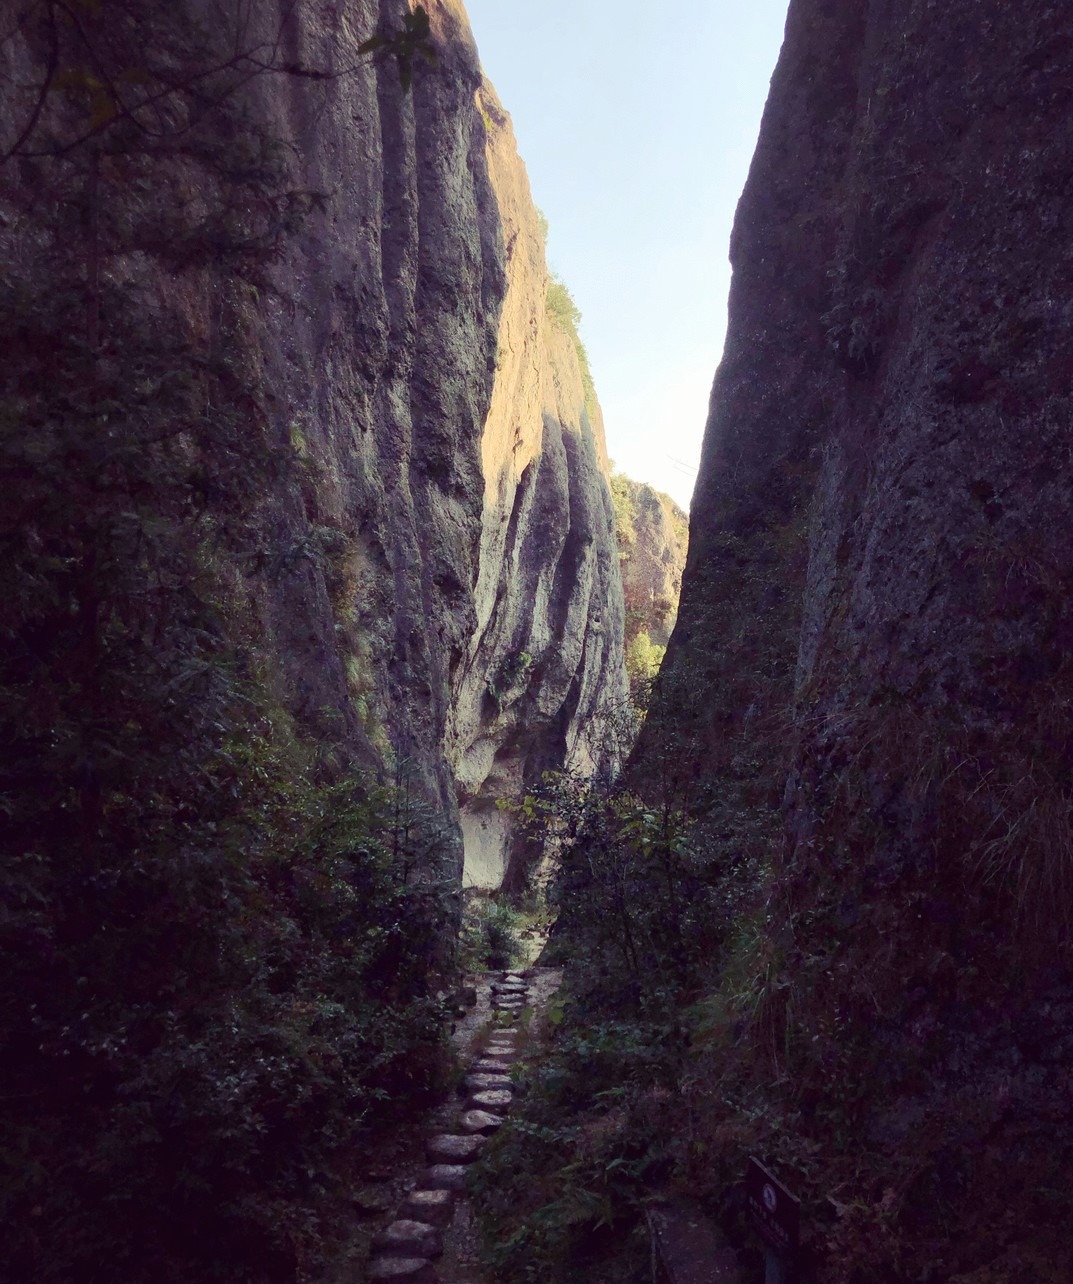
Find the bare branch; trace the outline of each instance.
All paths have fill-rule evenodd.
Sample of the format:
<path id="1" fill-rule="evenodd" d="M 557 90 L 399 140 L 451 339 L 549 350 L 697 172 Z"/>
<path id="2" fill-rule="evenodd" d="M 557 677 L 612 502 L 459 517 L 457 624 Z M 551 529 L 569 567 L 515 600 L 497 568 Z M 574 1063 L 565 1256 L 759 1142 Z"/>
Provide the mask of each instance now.
<path id="1" fill-rule="evenodd" d="M 50 48 L 45 77 L 26 125 L 11 147 L 0 156 L 0 165 L 4 164 L 22 148 L 32 135 L 40 118 L 58 68 L 59 56 L 59 38 L 54 9 L 49 5 L 49 16 Z"/>

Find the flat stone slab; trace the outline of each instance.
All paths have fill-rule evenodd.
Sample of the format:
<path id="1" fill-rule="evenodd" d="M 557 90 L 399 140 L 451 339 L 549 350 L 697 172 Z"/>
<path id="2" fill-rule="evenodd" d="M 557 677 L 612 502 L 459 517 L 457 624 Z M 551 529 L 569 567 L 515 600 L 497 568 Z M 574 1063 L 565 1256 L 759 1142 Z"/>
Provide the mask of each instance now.
<path id="1" fill-rule="evenodd" d="M 672 1284 L 740 1284 L 741 1274 L 737 1257 L 719 1227 L 688 1201 L 673 1200 L 652 1205 L 645 1211 L 655 1260 L 662 1268 L 662 1277 Z"/>
<path id="2" fill-rule="evenodd" d="M 472 1073 L 465 1076 L 464 1083 L 465 1088 L 471 1092 L 478 1092 L 486 1090 L 495 1090 L 508 1088 L 512 1085 L 508 1074 Z"/>
<path id="3" fill-rule="evenodd" d="M 527 993 L 528 987 L 525 982 L 517 981 L 519 982 L 493 982 L 490 987 L 492 993 Z"/>
<path id="4" fill-rule="evenodd" d="M 504 1122 L 502 1117 L 484 1110 L 475 1109 L 466 1111 L 460 1118 L 460 1126 L 465 1133 L 487 1135 L 497 1130 Z"/>
<path id="5" fill-rule="evenodd" d="M 418 1258 L 405 1258 L 386 1256 L 372 1258 L 366 1269 L 366 1279 L 370 1281 L 396 1281 L 400 1284 L 438 1284 L 439 1277 L 429 1260 Z"/>
<path id="6" fill-rule="evenodd" d="M 428 1168 L 420 1177 L 418 1183 L 419 1188 L 431 1190 L 463 1191 L 466 1187 L 466 1175 L 467 1169 L 464 1165 L 450 1164 L 435 1164 Z"/>
<path id="7" fill-rule="evenodd" d="M 442 1237 L 433 1225 L 413 1220 L 401 1219 L 392 1223 L 374 1237 L 372 1245 L 374 1251 L 405 1259 L 427 1259 L 441 1255 L 443 1250 Z"/>
<path id="8" fill-rule="evenodd" d="M 431 1137 L 426 1143 L 426 1153 L 431 1162 L 458 1165 L 470 1164 L 475 1161 L 484 1142 L 483 1136 L 443 1134 Z"/>
<path id="9" fill-rule="evenodd" d="M 413 1190 L 399 1209 L 400 1217 L 440 1228 L 450 1221 L 454 1205 L 454 1192 L 448 1189 Z"/>
<path id="10" fill-rule="evenodd" d="M 509 1074 L 511 1066 L 510 1062 L 491 1058 L 483 1058 L 474 1063 L 471 1070 L 475 1073 L 502 1074 Z"/>
<path id="11" fill-rule="evenodd" d="M 475 1092 L 471 1095 L 466 1104 L 467 1111 L 476 1110 L 500 1114 L 506 1114 L 509 1110 L 513 1100 L 513 1092 L 508 1089 L 493 1089 Z"/>

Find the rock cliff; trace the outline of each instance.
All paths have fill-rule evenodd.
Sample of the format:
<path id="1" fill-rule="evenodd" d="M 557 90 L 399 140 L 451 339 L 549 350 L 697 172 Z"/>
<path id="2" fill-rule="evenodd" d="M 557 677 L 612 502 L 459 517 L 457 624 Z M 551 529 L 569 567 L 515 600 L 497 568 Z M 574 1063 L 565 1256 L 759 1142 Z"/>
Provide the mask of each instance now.
<path id="1" fill-rule="evenodd" d="M 657 645 L 666 646 L 675 623 L 688 544 L 688 517 L 669 496 L 621 474 L 615 474 L 611 483 L 615 499 L 618 540 L 627 618 L 627 639 L 642 631 Z"/>
<path id="2" fill-rule="evenodd" d="M 511 818 L 496 802 L 517 798 L 547 770 L 590 770 L 609 761 L 615 750 L 601 739 L 602 716 L 625 698 L 621 593 L 603 426 L 596 398 L 586 387 L 574 333 L 548 307 L 549 282 L 539 222 L 508 118 L 487 82 L 478 94 L 488 137 L 489 171 L 507 247 L 507 281 L 500 319 L 495 374 L 482 444 L 483 508 L 475 594 L 476 624 L 457 670 L 447 744 L 459 796 L 466 847 L 466 883 L 479 887 L 520 886 L 527 872 L 524 847 L 513 844 Z"/>
<path id="3" fill-rule="evenodd" d="M 546 767 L 593 766 L 602 753 L 584 725 L 623 689 L 622 605 L 599 416 L 572 342 L 546 320 L 543 245 L 506 118 L 484 80 L 462 6 L 452 0 L 296 4 L 289 0 L 128 0 L 92 5 L 43 0 L 0 22 L 0 586 L 0 810 L 3 1096 L 17 1161 L 4 1178 L 5 1279 L 155 1282 L 324 1279 L 327 1258 L 353 1262 L 354 1192 L 385 1131 L 444 1084 L 443 1040 L 464 865 L 459 795 L 469 817 Z M 483 864 L 499 879 L 509 834 Z"/>
<path id="4" fill-rule="evenodd" d="M 1068 1146 L 1053 1130 L 1069 1113 L 1069 958 L 1073 845 L 1069 815 L 1071 591 L 1068 316 L 1073 264 L 1068 229 L 1073 150 L 1073 17 L 1050 3 L 793 0 L 754 161 L 735 222 L 729 336 L 714 386 L 678 623 L 661 677 L 662 709 L 675 721 L 675 787 L 703 799 L 698 822 L 727 874 L 729 967 L 755 971 L 753 1006 L 725 1050 L 754 1111 L 746 1140 L 782 1162 L 813 1204 L 832 1279 L 913 1277 L 1018 1278 L 1031 1269 L 1059 1279 Z M 634 775 L 654 781 L 667 748 L 646 728 Z M 853 1206 L 821 1204 L 842 1183 Z"/>
<path id="5" fill-rule="evenodd" d="M 234 632 L 255 642 L 265 684 L 324 754 L 340 763 L 383 769 L 387 760 L 457 828 L 456 790 L 471 809 L 518 789 L 529 772 L 599 758 L 582 731 L 591 714 L 622 690 L 621 606 L 599 408 L 586 402 L 575 353 L 545 318 L 543 241 L 507 117 L 483 76 L 463 7 L 455 0 L 429 3 L 431 66 L 415 54 L 403 85 L 391 46 L 364 56 L 358 46 L 376 30 L 397 31 L 406 4 L 353 0 L 329 19 L 307 7 L 271 4 L 210 15 L 196 2 L 170 18 L 133 4 L 133 27 L 93 14 L 85 46 L 60 20 L 61 62 L 71 63 L 29 136 L 19 139 L 50 56 L 48 20 L 0 46 L 11 81 L 26 88 L 10 102 L 4 144 L 17 146 L 3 173 L 3 250 L 16 282 L 79 287 L 94 260 L 100 377 L 122 381 L 123 352 L 112 321 L 121 305 L 131 325 L 162 335 L 197 361 L 227 363 L 233 387 L 218 392 L 276 459 L 222 561 Z M 141 85 L 182 67 L 219 67 L 207 102 L 176 94 L 162 142 L 147 143 L 146 113 L 122 113 Z M 68 222 L 33 199 L 46 190 L 91 215 Z M 88 63 L 91 46 L 120 89 L 108 89 Z M 82 139 L 56 160 L 47 156 L 52 137 Z M 458 839 L 447 843 L 445 872 L 461 869 Z M 229 67 L 236 49 L 254 53 Z"/>

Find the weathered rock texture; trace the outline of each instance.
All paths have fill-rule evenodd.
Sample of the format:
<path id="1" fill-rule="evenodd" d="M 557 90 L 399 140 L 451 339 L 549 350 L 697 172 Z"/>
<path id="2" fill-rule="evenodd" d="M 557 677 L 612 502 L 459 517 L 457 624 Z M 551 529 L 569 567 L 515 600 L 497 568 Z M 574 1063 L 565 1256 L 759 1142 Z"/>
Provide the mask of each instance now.
<path id="1" fill-rule="evenodd" d="M 628 661 L 632 649 L 665 648 L 675 624 L 688 545 L 688 517 L 669 496 L 616 472 L 611 483 L 616 515 L 616 529 L 625 607 L 625 639 Z"/>
<path id="2" fill-rule="evenodd" d="M 752 170 L 735 222 L 729 337 L 713 393 L 680 612 L 662 680 L 663 710 L 677 720 L 678 785 L 707 796 L 701 822 L 734 890 L 757 867 L 769 914 L 755 956 L 757 1002 L 739 1028 L 742 1082 L 760 1081 L 768 1119 L 745 1140 L 796 1166 L 808 1198 L 843 1187 L 854 1205 L 823 1227 L 831 1279 L 929 1271 L 942 1277 L 995 1263 L 995 1278 L 1060 1278 L 1068 1200 L 1070 1077 L 1068 960 L 1073 858 L 1070 812 L 1073 602 L 1070 319 L 1073 261 L 1069 228 L 1073 156 L 1073 13 L 1041 0 L 1012 8 L 998 0 L 794 0 Z M 647 729 L 636 771 L 651 778 L 667 747 Z"/>
<path id="3" fill-rule="evenodd" d="M 600 408 L 586 386 L 574 337 L 548 312 L 543 237 L 508 118 L 486 81 L 477 95 L 488 138 L 488 165 L 506 246 L 506 289 L 501 311 L 491 401 L 482 441 L 483 505 L 474 602 L 477 622 L 457 666 L 446 747 L 458 790 L 466 849 L 466 883 L 477 887 L 520 886 L 528 870 L 524 843 L 514 843 L 511 817 L 495 804 L 517 797 L 548 769 L 592 770 L 615 752 L 603 740 L 603 713 L 625 698 L 621 591 L 608 482 L 609 470 Z"/>
<path id="4" fill-rule="evenodd" d="M 481 833 L 474 813 L 543 768 L 594 761 L 581 726 L 622 685 L 621 606 L 598 410 L 587 411 L 575 355 L 544 320 L 544 246 L 508 122 L 483 76 L 461 2 L 428 2 L 437 66 L 415 59 L 412 88 L 406 93 L 393 58 L 363 59 L 357 46 L 384 22 L 398 28 L 403 3 L 350 0 L 332 11 L 280 3 L 255 6 L 233 43 L 318 75 L 261 74 L 221 111 L 217 154 L 242 149 L 244 134 L 274 144 L 283 161 L 285 201 L 243 191 L 244 210 L 224 209 L 223 182 L 201 155 L 181 143 L 132 160 L 123 123 L 102 133 L 94 199 L 103 313 L 98 325 L 104 368 L 110 347 L 109 293 L 139 300 L 145 330 L 170 334 L 198 359 L 228 361 L 246 381 L 236 405 L 279 460 L 242 532 L 243 550 L 227 569 L 228 610 L 238 632 L 256 641 L 268 687 L 305 733 L 344 766 L 398 763 L 398 776 L 446 816 L 444 873 L 460 870 L 456 784 L 473 833 Z M 16 161 L 3 174 L 2 256 L 35 287 L 81 282 L 89 254 L 77 223 L 68 264 L 34 238 L 40 211 Z M 188 15 L 159 37 L 159 58 L 195 67 L 228 54 L 230 35 L 213 6 L 192 0 Z M 0 50 L 9 83 L 28 87 L 11 98 L 5 145 L 31 116 L 49 46 L 44 26 L 35 41 L 8 40 Z M 286 214 L 270 262 L 228 262 L 210 238 L 233 223 L 278 220 Z M 37 167 L 77 207 L 89 200 L 88 152 L 75 150 L 65 161 Z M 508 838 L 503 822 L 485 868 L 497 883 Z M 206 17 L 208 52 L 181 44 L 197 16 Z M 102 13 L 95 39 L 116 39 Z M 44 120 L 63 106 L 58 91 L 48 99 Z"/>

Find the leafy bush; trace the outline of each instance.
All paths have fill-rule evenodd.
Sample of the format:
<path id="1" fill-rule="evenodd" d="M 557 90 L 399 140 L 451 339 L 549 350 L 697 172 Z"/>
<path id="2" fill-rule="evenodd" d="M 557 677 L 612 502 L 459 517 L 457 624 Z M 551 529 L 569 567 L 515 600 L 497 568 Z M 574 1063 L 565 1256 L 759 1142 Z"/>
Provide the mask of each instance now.
<path id="1" fill-rule="evenodd" d="M 591 414 L 595 413 L 597 403 L 595 386 L 592 376 L 587 351 L 580 337 L 581 312 L 564 282 L 553 273 L 548 280 L 545 305 L 548 319 L 573 341 L 584 389 L 586 410 Z"/>
<path id="2" fill-rule="evenodd" d="M 521 946 L 517 933 L 523 918 L 520 912 L 509 905 L 480 895 L 473 897 L 464 910 L 461 937 L 461 965 L 468 970 L 503 970 L 515 965 L 520 958 Z"/>
<path id="3" fill-rule="evenodd" d="M 107 166 L 74 147 L 62 162 L 20 161 L 33 204 L 0 221 L 5 272 L 0 280 L 0 489 L 13 498 L 0 515 L 0 589 L 5 605 L 0 653 L 0 807 L 3 811 L 0 1027 L 6 1129 L 0 1151 L 0 1217 L 6 1229 L 5 1274 L 12 1282 L 290 1280 L 314 1268 L 330 1229 L 325 1212 L 353 1166 L 355 1149 L 386 1116 L 432 1090 L 439 1074 L 443 1012 L 429 991 L 451 915 L 445 888 L 421 879 L 422 853 L 438 836 L 403 796 L 356 773 L 347 731 L 306 736 L 278 705 L 279 679 L 249 603 L 307 547 L 329 549 L 334 533 L 310 527 L 287 554 L 267 554 L 265 497 L 300 493 L 299 461 L 242 362 L 251 282 L 306 208 L 287 187 L 282 148 L 212 101 L 183 135 L 183 165 L 120 121 L 107 131 Z M 215 338 L 200 339 L 173 300 L 196 295 L 206 263 L 219 275 Z M 106 269 L 86 286 L 86 223 Z M 184 30 L 179 16 L 168 39 L 146 44 L 166 64 Z M 130 15 L 155 17 L 156 5 L 119 7 L 118 31 Z"/>

